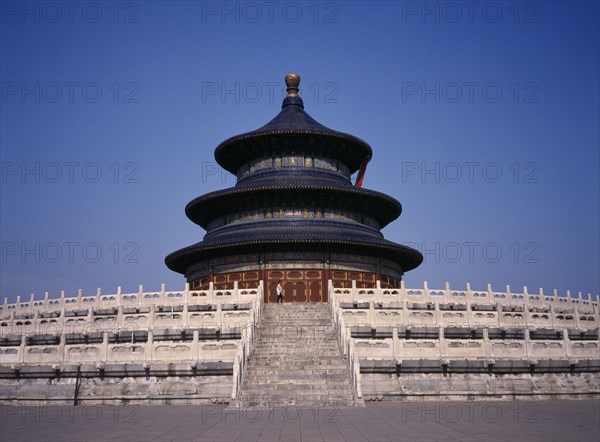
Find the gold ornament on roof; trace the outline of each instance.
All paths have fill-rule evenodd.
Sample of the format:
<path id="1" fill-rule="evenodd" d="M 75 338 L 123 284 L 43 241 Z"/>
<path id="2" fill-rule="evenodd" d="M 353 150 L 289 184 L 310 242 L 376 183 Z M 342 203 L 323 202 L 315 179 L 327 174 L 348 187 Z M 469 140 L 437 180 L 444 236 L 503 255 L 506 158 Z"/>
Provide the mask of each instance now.
<path id="1" fill-rule="evenodd" d="M 295 73 L 291 73 L 285 76 L 285 81 L 287 88 L 287 96 L 290 97 L 294 96 L 298 96 L 299 87 L 300 81 L 300 76 Z"/>

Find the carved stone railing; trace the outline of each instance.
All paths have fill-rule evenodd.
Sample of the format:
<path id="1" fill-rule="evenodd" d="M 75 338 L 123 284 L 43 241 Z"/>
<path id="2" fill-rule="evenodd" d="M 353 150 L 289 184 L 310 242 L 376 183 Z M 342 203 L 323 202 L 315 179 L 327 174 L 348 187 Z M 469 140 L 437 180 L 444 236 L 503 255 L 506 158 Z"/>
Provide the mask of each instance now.
<path id="1" fill-rule="evenodd" d="M 263 298 L 262 285 L 254 289 L 239 289 L 236 282 L 232 290 L 216 290 L 190 291 L 188 285 L 180 292 L 166 291 L 163 284 L 160 292 L 146 292 L 141 285 L 138 293 L 121 293 L 120 289 L 114 294 L 104 295 L 99 291 L 95 297 L 84 297 L 80 291 L 78 297 L 68 298 L 62 293 L 60 299 L 50 299 L 47 294 L 43 300 L 36 300 L 33 295 L 29 302 L 4 303 L 0 312 L 0 365 L 70 364 L 93 363 L 100 365 L 114 363 L 137 363 L 215 361 L 234 361 L 236 355 L 251 350 L 254 337 L 254 328 L 261 315 Z"/>
<path id="2" fill-rule="evenodd" d="M 419 289 L 397 288 L 381 288 L 379 280 L 375 288 L 357 288 L 354 282 L 352 288 L 336 288 L 329 280 L 328 291 L 330 312 L 336 326 L 342 351 L 348 359 L 351 369 L 356 363 L 360 368 L 360 360 L 372 360 L 385 361 L 400 366 L 403 360 L 440 360 L 442 365 L 454 360 L 475 360 L 484 361 L 493 366 L 496 360 L 524 360 L 535 366 L 538 360 L 561 360 L 571 366 L 577 365 L 580 360 L 599 360 L 600 341 L 598 334 L 600 319 L 598 298 L 593 299 L 589 293 L 585 298 L 580 293 L 575 299 L 567 291 L 567 296 L 545 296 L 542 290 L 533 296 L 524 288 L 523 293 L 511 293 L 509 286 L 505 292 L 494 292 L 489 285 L 486 291 L 471 290 L 468 284 L 466 290 L 451 290 L 447 283 L 445 290 L 430 290 L 426 283 Z M 360 394 L 360 370 L 351 370 L 355 393 Z M 512 330 L 517 330 L 520 338 L 511 335 Z M 459 336 L 452 336 L 452 330 L 458 330 Z"/>
<path id="3" fill-rule="evenodd" d="M 346 325 L 340 309 L 336 306 L 334 297 L 332 297 L 333 287 L 331 279 L 328 284 L 328 307 L 338 336 L 337 337 L 341 352 L 346 357 L 355 401 L 359 402 L 363 400 L 362 395 L 360 372 L 360 361 L 358 355 L 355 351 L 354 346 L 354 340 L 350 338 L 349 331 Z"/>
<path id="4" fill-rule="evenodd" d="M 83 292 L 80 288 L 76 297 L 65 297 L 65 291 L 61 291 L 60 298 L 51 298 L 47 291 L 42 299 L 36 298 L 35 294 L 31 294 L 29 300 L 22 300 L 21 296 L 17 296 L 16 303 L 9 304 L 6 296 L 3 303 L 0 307 L 0 318 L 7 319 L 12 315 L 34 314 L 40 312 L 97 308 L 138 307 L 148 307 L 159 304 L 164 306 L 182 304 L 188 305 L 226 302 L 235 303 L 243 302 L 257 293 L 258 288 L 248 289 L 240 289 L 235 281 L 233 289 L 221 290 L 215 290 L 211 282 L 208 290 L 191 290 L 187 282 L 183 291 L 166 291 L 165 283 L 161 285 L 161 290 L 157 292 L 145 291 L 141 284 L 137 293 L 122 293 L 121 287 L 117 287 L 117 292 L 113 294 L 103 294 L 99 287 L 95 296 L 83 296 Z"/>
<path id="5" fill-rule="evenodd" d="M 256 329 L 261 319 L 263 307 L 263 292 L 264 288 L 263 281 L 260 281 L 258 289 L 258 299 L 254 307 L 252 321 L 243 329 L 241 342 L 234 359 L 233 372 L 233 381 L 231 397 L 232 400 L 237 400 L 239 396 L 242 386 L 247 362 L 254 348 L 256 333 Z"/>
<path id="6" fill-rule="evenodd" d="M 525 286 L 523 293 L 511 293 L 508 286 L 506 292 L 494 292 L 489 285 L 487 291 L 473 291 L 467 283 L 467 290 L 452 290 L 447 283 L 445 290 L 432 290 L 427 287 L 427 282 L 422 289 L 408 289 L 403 286 L 397 289 L 381 288 L 378 280 L 376 288 L 356 288 L 355 283 L 352 288 L 337 288 L 330 286 L 329 296 L 336 308 L 343 304 L 349 307 L 343 311 L 346 326 L 357 325 L 369 326 L 373 328 L 406 324 L 418 326 L 447 326 L 456 325 L 474 327 L 537 327 L 560 328 L 595 329 L 600 325 L 598 298 L 593 299 L 589 293 L 585 298 L 579 293 L 575 299 L 567 291 L 567 296 L 558 296 L 556 292 L 551 296 L 544 295 L 541 289 L 539 294 L 529 294 Z"/>

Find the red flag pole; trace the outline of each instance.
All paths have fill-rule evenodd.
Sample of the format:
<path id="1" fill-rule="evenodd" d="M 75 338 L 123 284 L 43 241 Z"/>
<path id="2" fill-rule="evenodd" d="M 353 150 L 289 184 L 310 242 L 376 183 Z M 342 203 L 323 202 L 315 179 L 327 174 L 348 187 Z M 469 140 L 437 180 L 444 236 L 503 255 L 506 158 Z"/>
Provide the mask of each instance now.
<path id="1" fill-rule="evenodd" d="M 369 163 L 370 157 L 367 156 L 362 160 L 356 180 L 355 185 L 355 187 L 361 188 L 366 170 L 367 165 L 368 161 Z"/>

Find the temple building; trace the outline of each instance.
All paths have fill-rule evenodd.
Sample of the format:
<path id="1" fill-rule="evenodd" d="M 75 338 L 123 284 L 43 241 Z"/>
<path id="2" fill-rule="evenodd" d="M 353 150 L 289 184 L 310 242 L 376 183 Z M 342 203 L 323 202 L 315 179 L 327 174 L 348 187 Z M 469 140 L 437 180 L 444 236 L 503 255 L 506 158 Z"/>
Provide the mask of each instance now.
<path id="1" fill-rule="evenodd" d="M 329 129 L 316 121 L 305 112 L 302 98 L 298 95 L 300 78 L 296 73 L 286 77 L 287 97 L 283 100 L 281 112 L 262 128 L 226 139 L 215 149 L 215 159 L 222 168 L 238 176 L 234 187 L 206 194 L 191 201 L 184 210 L 189 219 L 207 231 L 203 241 L 171 253 L 164 261 L 171 270 L 184 274 L 192 289 L 207 289 L 211 281 L 216 289 L 231 289 L 235 280 L 241 288 L 256 288 L 260 280 L 265 281 L 265 302 L 275 302 L 277 281 L 282 280 L 287 301 L 310 302 L 327 302 L 327 281 L 331 279 L 337 286 L 350 287 L 354 279 L 359 287 L 373 287 L 379 279 L 383 287 L 399 288 L 404 273 L 417 267 L 423 260 L 421 253 L 414 249 L 385 240 L 380 230 L 400 216 L 402 209 L 401 204 L 390 196 L 361 187 L 366 166 L 372 155 L 372 149 L 366 142 L 352 135 Z M 352 185 L 351 176 L 358 171 L 356 183 Z"/>
<path id="2" fill-rule="evenodd" d="M 367 143 L 355 137 L 323 127 L 306 113 L 298 93 L 299 77 L 292 73 L 286 77 L 288 95 L 279 114 L 262 128 L 227 139 L 216 148 L 215 157 L 223 168 L 237 175 L 236 186 L 197 197 L 186 206 L 186 216 L 208 232 L 202 241 L 166 256 L 167 267 L 185 275 L 187 281 L 182 289 L 152 291 L 140 284 L 138 291 L 88 294 L 29 296 L 0 304 L 0 404 L 217 404 L 243 410 L 258 406 L 286 412 L 289 406 L 336 412 L 338 407 L 364 406 L 367 401 L 487 400 L 494 399 L 600 399 L 600 303 L 597 296 L 566 293 L 506 289 L 451 288 L 448 282 L 444 288 L 406 287 L 403 275 L 421 264 L 423 256 L 416 250 L 385 240 L 380 230 L 401 215 L 401 203 L 384 194 L 362 188 L 366 166 L 373 152 Z M 275 305 L 277 281 L 283 280 L 286 303 Z M 358 171 L 355 184 L 350 177 Z"/>

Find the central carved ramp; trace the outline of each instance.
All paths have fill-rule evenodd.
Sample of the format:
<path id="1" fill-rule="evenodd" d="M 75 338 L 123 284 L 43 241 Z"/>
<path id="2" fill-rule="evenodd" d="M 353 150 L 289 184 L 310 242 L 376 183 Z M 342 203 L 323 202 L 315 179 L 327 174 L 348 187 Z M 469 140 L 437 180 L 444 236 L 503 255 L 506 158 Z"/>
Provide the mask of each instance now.
<path id="1" fill-rule="evenodd" d="M 266 406 L 286 406 L 290 405 L 311 406 L 319 405 L 328 406 L 355 406 L 354 396 L 347 364 L 339 349 L 336 331 L 328 313 L 327 303 L 285 303 L 283 304 L 265 304 L 253 353 L 247 366 L 240 396 L 241 405 Z"/>

